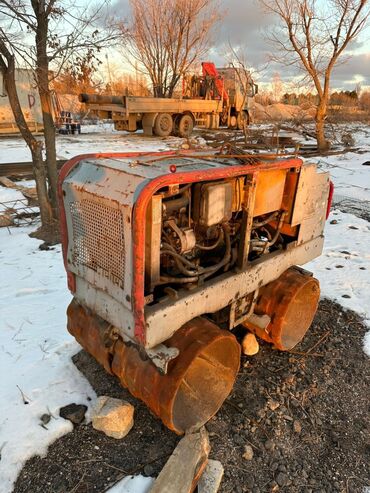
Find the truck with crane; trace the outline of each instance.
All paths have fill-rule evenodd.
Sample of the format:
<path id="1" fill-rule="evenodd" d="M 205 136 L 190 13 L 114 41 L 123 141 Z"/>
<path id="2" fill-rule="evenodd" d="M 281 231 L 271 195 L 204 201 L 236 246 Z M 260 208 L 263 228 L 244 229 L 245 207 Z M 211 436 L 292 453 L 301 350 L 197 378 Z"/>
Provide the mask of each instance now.
<path id="1" fill-rule="evenodd" d="M 232 67 L 217 69 L 212 62 L 202 62 L 202 75 L 185 75 L 182 82 L 182 98 L 161 98 L 118 95 L 79 94 L 79 101 L 84 103 L 89 113 L 101 119 L 109 119 L 113 121 L 116 130 L 124 130 L 132 132 L 142 129 L 146 135 L 155 135 L 162 137 L 172 135 L 187 137 L 191 134 L 195 125 L 205 128 L 213 129 L 223 125 L 233 129 L 241 129 L 250 122 L 254 95 L 258 92 L 258 87 L 253 81 L 250 75 L 245 73 L 241 74 L 236 68 Z"/>

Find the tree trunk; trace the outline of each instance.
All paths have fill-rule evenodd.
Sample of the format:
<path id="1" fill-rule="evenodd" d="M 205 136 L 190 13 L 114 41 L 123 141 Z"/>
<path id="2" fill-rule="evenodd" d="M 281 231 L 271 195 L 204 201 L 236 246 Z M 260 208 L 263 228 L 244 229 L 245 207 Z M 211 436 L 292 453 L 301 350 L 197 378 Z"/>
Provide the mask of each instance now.
<path id="1" fill-rule="evenodd" d="M 52 207 L 48 195 L 46 183 L 46 173 L 42 155 L 42 142 L 36 141 L 37 144 L 31 149 L 32 158 L 33 164 L 33 174 L 35 178 L 37 195 L 40 209 L 40 214 L 41 218 L 42 226 L 46 229 L 53 224 L 53 218 Z"/>
<path id="2" fill-rule="evenodd" d="M 6 90 L 16 123 L 25 141 L 31 152 L 33 164 L 33 171 L 36 182 L 36 186 L 38 197 L 42 226 L 48 227 L 53 222 L 52 209 L 47 192 L 45 167 L 44 166 L 42 156 L 42 142 L 37 140 L 32 134 L 24 117 L 17 93 L 15 78 L 15 64 L 14 57 L 8 59 L 8 65 L 2 69 Z"/>
<path id="3" fill-rule="evenodd" d="M 53 216 L 56 220 L 58 216 L 57 183 L 58 179 L 56 159 L 56 134 L 51 101 L 51 92 L 49 86 L 49 63 L 47 53 L 47 42 L 48 22 L 47 17 L 41 14 L 38 18 L 36 38 L 37 54 L 37 61 L 36 76 L 41 105 L 44 128 L 44 133 L 46 157 L 46 166 L 49 185 L 49 194 L 53 212 Z"/>
<path id="4" fill-rule="evenodd" d="M 325 137 L 325 123 L 327 111 L 327 101 L 321 99 L 317 108 L 315 120 L 316 120 L 316 128 L 317 144 L 319 152 L 326 152 L 329 148 L 329 143 Z"/>

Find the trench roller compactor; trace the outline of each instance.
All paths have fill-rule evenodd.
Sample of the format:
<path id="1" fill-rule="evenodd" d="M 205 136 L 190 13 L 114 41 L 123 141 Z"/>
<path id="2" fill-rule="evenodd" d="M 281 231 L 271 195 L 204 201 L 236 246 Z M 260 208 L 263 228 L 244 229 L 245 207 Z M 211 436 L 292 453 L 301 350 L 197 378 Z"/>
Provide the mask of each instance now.
<path id="1" fill-rule="evenodd" d="M 75 157 L 66 163 L 60 173 L 59 194 L 63 253 L 69 288 L 74 297 L 68 308 L 68 330 L 87 351 L 110 373 L 116 376 L 133 395 L 145 402 L 167 427 L 179 434 L 203 424 L 215 414 L 232 389 L 240 364 L 240 345 L 232 330 L 240 324 L 280 350 L 289 350 L 299 343 L 312 322 L 319 302 L 319 282 L 300 266 L 320 255 L 323 247 L 323 230 L 330 206 L 332 187 L 327 173 L 319 173 L 314 164 L 304 164 L 300 159 L 196 153 L 184 152 L 92 154 Z"/>

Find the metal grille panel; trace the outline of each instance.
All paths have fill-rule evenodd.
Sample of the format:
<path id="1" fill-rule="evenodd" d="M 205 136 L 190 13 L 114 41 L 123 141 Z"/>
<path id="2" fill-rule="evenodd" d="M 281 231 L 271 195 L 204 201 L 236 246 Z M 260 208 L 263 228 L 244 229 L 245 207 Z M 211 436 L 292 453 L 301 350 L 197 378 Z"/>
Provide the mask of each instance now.
<path id="1" fill-rule="evenodd" d="M 122 288 L 124 287 L 125 263 L 124 224 L 122 212 L 118 210 L 91 200 L 84 199 L 70 203 L 70 210 L 72 219 L 73 233 L 73 239 L 72 262 L 77 268 L 80 264 L 93 270 Z"/>

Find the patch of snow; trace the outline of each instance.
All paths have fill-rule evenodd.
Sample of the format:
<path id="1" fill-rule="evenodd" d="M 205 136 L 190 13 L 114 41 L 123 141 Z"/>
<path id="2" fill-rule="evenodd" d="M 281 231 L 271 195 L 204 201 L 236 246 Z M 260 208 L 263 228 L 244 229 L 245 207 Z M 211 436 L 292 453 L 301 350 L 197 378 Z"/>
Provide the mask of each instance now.
<path id="1" fill-rule="evenodd" d="M 11 202 L 15 202 L 19 200 L 24 200 L 25 198 L 23 194 L 18 190 L 10 188 L 7 188 L 0 185 L 0 203 L 8 202 L 7 207 L 9 207 L 12 205 Z M 0 205 L 0 211 L 2 211 L 6 209 L 6 207 L 5 207 Z"/>
<path id="2" fill-rule="evenodd" d="M 304 266 L 313 272 L 320 282 L 322 296 L 332 299 L 339 303 L 344 307 L 359 313 L 370 327 L 370 223 L 353 215 L 333 209 L 325 226 L 325 241 L 322 255 Z M 364 342 L 364 350 L 370 357 L 370 333 L 368 333 Z M 336 220 L 338 224 L 331 224 L 331 220 Z"/>
<path id="3" fill-rule="evenodd" d="M 20 190 L 9 188 L 4 187 L 0 185 L 0 214 L 7 211 L 12 210 L 16 210 L 21 209 L 28 205 L 28 199 L 24 196 Z M 36 207 L 28 207 L 28 212 L 38 212 L 40 208 Z"/>
<path id="4" fill-rule="evenodd" d="M 154 482 L 152 478 L 139 475 L 140 476 L 128 476 L 123 479 L 107 491 L 107 493 L 149 493 L 150 490 Z"/>
<path id="5" fill-rule="evenodd" d="M 162 138 L 145 136 L 140 133 L 130 134 L 126 132 L 117 132 L 108 124 L 104 124 L 107 126 L 104 133 L 96 133 L 94 126 L 89 126 L 83 127 L 81 135 L 57 135 L 56 143 L 57 153 L 57 159 L 69 159 L 77 155 L 87 153 L 118 152 L 134 152 L 138 151 L 142 152 L 166 150 L 173 146 L 178 147 L 181 145 L 182 139 L 175 137 L 170 137 Z M 3 139 L 0 138 L 0 163 L 23 162 L 31 161 L 31 155 L 27 146 L 20 136 Z"/>
<path id="6" fill-rule="evenodd" d="M 0 447 L 1 451 L 0 472 L 0 493 L 10 493 L 17 476 L 25 462 L 35 454 L 46 455 L 48 445 L 72 429 L 72 424 L 59 416 L 59 407 L 74 402 L 90 406 L 96 398 L 95 393 L 87 381 L 74 366 L 70 358 L 81 349 L 66 329 L 66 309 L 71 297 L 66 285 L 66 277 L 59 245 L 48 251 L 38 250 L 41 241 L 28 237 L 33 228 L 11 228 L 11 235 L 6 228 L 0 228 L 0 260 L 1 268 L 0 299 L 0 393 Z M 40 418 L 45 413 L 53 415 L 50 421 L 43 429 Z"/>
<path id="7" fill-rule="evenodd" d="M 361 149 L 361 153 L 348 152 L 346 153 L 324 157 L 310 158 L 308 161 L 317 163 L 322 170 L 329 171 L 335 188 L 335 195 L 349 197 L 354 199 L 370 201 L 370 166 L 363 166 L 364 162 L 369 160 L 370 156 L 370 133 L 369 126 L 355 123 L 348 125 L 338 125 L 338 134 L 343 129 L 342 133 L 349 132 L 355 141 L 355 146 Z"/>

